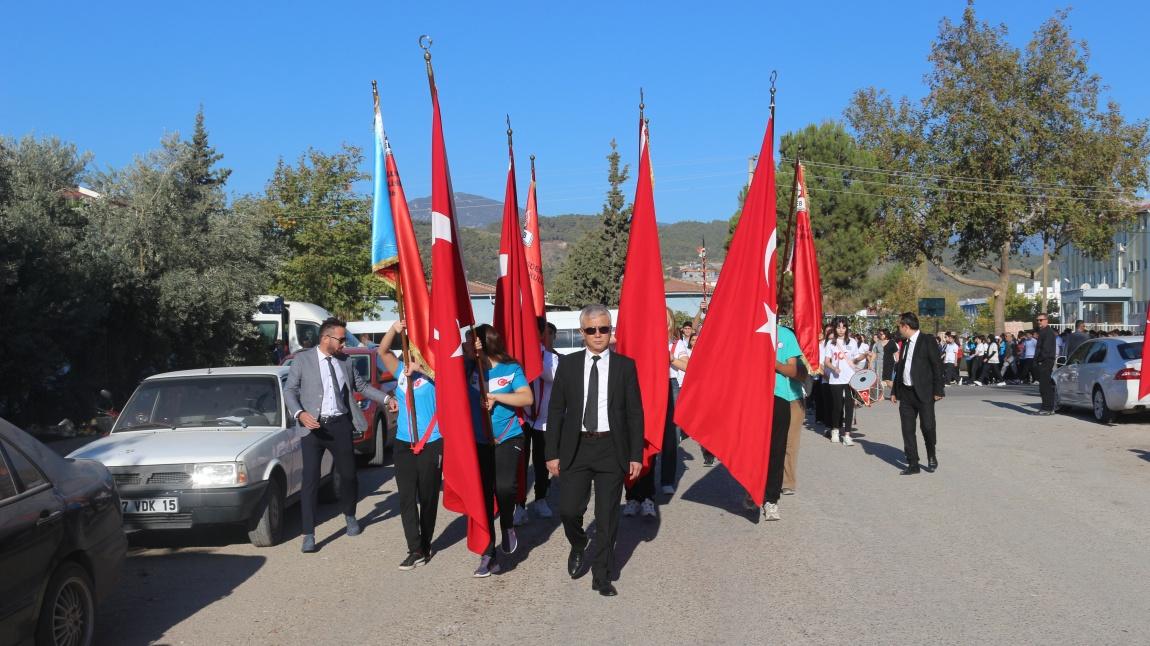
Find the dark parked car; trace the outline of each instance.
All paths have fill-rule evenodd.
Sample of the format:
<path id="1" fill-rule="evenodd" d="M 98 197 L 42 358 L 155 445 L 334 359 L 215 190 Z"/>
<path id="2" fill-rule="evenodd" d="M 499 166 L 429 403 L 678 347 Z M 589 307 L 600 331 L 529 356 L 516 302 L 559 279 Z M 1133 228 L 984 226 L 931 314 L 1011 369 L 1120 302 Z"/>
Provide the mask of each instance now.
<path id="1" fill-rule="evenodd" d="M 90 643 L 94 633 L 96 605 L 112 588 L 120 574 L 127 550 L 127 540 L 122 528 L 121 506 L 109 469 L 91 460 L 65 460 L 24 432 L 0 418 L 0 644 L 28 643 L 81 645 Z"/>

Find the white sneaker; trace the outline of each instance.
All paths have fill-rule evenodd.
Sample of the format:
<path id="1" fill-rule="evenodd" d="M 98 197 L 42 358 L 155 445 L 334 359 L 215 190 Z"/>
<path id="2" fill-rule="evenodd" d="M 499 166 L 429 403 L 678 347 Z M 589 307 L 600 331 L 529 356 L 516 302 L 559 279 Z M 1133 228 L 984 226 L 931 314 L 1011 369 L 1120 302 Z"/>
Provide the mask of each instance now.
<path id="1" fill-rule="evenodd" d="M 844 446 L 852 446 L 855 444 L 849 432 L 844 432 L 842 435 L 842 442 Z"/>
<path id="2" fill-rule="evenodd" d="M 657 509 L 652 499 L 645 499 L 641 505 L 641 515 L 647 517 L 657 517 Z"/>
<path id="3" fill-rule="evenodd" d="M 762 507 L 763 520 L 771 521 L 780 520 L 780 517 L 777 503 L 773 503 L 765 502 Z"/>
<path id="4" fill-rule="evenodd" d="M 837 444 L 840 440 L 840 434 L 838 429 L 833 429 L 831 435 L 831 442 Z"/>
<path id="5" fill-rule="evenodd" d="M 663 485 L 661 490 L 663 494 L 668 495 L 672 495 L 676 492 L 674 486 L 670 485 Z"/>
<path id="6" fill-rule="evenodd" d="M 626 502 L 623 511 L 623 516 L 633 517 L 638 513 L 640 506 L 639 501 L 635 500 L 630 500 Z"/>
<path id="7" fill-rule="evenodd" d="M 973 380 L 973 385 L 978 386 L 983 386 L 983 385 L 980 381 L 976 380 L 974 382 Z"/>
<path id="8" fill-rule="evenodd" d="M 548 519 L 553 517 L 553 514 L 546 500 L 536 500 L 534 503 L 536 514 L 541 518 Z"/>
<path id="9" fill-rule="evenodd" d="M 516 505 L 513 512 L 513 526 L 520 526 L 526 524 L 529 520 L 529 516 L 526 509 L 520 505 Z"/>

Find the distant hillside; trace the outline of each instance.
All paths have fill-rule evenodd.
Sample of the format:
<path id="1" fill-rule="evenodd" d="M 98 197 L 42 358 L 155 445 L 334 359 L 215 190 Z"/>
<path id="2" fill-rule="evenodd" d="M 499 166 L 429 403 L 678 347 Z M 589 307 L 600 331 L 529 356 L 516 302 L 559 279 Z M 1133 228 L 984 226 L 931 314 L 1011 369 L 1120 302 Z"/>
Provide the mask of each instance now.
<path id="1" fill-rule="evenodd" d="M 456 213 L 458 225 L 465 228 L 477 228 L 500 223 L 502 219 L 503 207 L 503 202 L 482 196 L 457 192 L 455 198 Z M 421 197 L 407 202 L 413 221 L 431 221 L 431 197 Z M 521 207 L 520 212 L 521 219 L 526 214 Z"/>

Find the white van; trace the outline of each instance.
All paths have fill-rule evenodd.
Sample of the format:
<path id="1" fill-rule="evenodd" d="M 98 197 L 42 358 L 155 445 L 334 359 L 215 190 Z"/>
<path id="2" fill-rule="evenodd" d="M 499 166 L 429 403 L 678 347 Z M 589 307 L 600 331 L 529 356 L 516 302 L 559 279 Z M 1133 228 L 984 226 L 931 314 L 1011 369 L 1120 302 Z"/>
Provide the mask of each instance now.
<path id="1" fill-rule="evenodd" d="M 259 297 L 256 312 L 251 319 L 270 348 L 276 341 L 284 339 L 286 326 L 288 353 L 294 353 L 302 349 L 313 347 L 318 343 L 320 326 L 324 320 L 332 316 L 326 309 L 312 303 L 295 301 L 286 301 L 279 297 L 265 295 Z M 347 346 L 356 347 L 361 344 L 349 333 Z"/>

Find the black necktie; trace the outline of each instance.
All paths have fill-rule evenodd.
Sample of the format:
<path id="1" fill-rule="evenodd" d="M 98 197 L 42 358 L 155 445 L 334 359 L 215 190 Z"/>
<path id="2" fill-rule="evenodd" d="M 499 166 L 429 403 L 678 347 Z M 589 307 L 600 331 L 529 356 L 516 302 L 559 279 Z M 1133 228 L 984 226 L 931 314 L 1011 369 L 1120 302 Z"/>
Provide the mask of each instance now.
<path id="1" fill-rule="evenodd" d="M 599 373 L 597 367 L 597 363 L 601 357 L 592 354 L 592 364 L 587 383 L 586 403 L 583 418 L 583 425 L 586 430 L 590 432 L 596 432 L 598 428 L 598 395 Z"/>
<path id="2" fill-rule="evenodd" d="M 331 386 L 337 409 L 341 414 L 347 412 L 342 400 L 346 399 L 346 393 L 344 389 L 339 386 L 339 382 L 333 364 L 333 358 L 329 356 L 326 359 L 331 382 Z"/>

